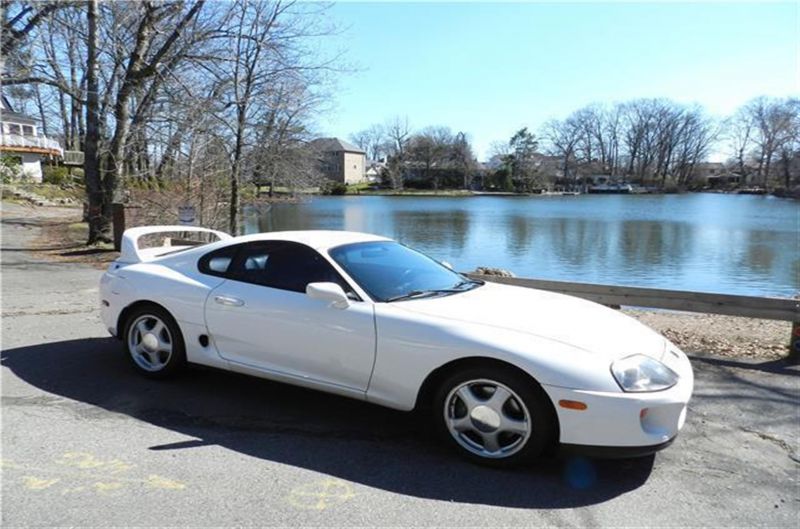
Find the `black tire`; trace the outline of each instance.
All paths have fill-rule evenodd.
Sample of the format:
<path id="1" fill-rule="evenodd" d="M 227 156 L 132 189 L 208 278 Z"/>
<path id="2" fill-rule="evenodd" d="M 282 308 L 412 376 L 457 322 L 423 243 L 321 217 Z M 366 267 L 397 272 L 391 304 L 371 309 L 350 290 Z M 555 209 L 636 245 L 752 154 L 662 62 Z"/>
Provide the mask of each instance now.
<path id="1" fill-rule="evenodd" d="M 175 320 L 168 311 L 155 304 L 146 304 L 135 308 L 126 318 L 122 340 L 125 353 L 131 364 L 138 373 L 148 378 L 157 379 L 164 379 L 174 375 L 184 368 L 186 364 L 185 343 L 180 328 Z M 141 322 L 146 327 L 151 326 L 155 337 L 157 328 L 154 322 L 161 322 L 164 330 L 158 331 L 158 344 L 169 344 L 171 349 L 168 353 L 162 350 L 137 352 L 133 346 L 132 339 L 142 341 L 142 335 L 141 331 L 135 331 L 135 337 L 131 335 L 133 326 Z M 150 354 L 158 356 L 158 361 L 150 361 Z"/>
<path id="2" fill-rule="evenodd" d="M 512 368 L 489 365 L 485 367 L 474 366 L 456 371 L 445 378 L 433 395 L 431 414 L 435 430 L 439 438 L 468 460 L 483 465 L 506 468 L 531 463 L 552 447 L 557 439 L 557 422 L 551 401 L 539 384 L 530 377 Z M 492 430 L 494 415 L 489 415 L 487 423 L 475 418 L 479 413 L 468 414 L 463 400 L 454 392 L 466 386 L 478 404 L 486 408 L 491 399 L 492 383 L 501 385 L 512 392 L 503 406 L 503 416 L 520 421 L 515 424 L 525 424 L 529 433 L 520 434 L 509 431 Z M 489 455 L 478 453 L 484 434 L 495 434 L 499 436 L 500 450 Z M 452 431 L 448 423 L 466 419 L 467 429 L 460 432 Z M 483 396 L 488 396 L 486 401 L 481 400 Z M 518 399 L 524 406 L 519 406 Z M 487 429 L 482 433 L 478 430 Z"/>

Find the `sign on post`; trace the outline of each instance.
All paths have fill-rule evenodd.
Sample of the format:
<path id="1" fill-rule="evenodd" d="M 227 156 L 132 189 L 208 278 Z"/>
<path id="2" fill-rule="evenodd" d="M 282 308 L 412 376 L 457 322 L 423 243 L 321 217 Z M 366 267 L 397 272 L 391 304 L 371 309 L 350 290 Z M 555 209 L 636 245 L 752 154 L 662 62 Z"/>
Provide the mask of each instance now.
<path id="1" fill-rule="evenodd" d="M 178 207 L 179 225 L 195 225 L 196 221 L 196 215 L 194 206 L 188 205 L 182 205 Z"/>

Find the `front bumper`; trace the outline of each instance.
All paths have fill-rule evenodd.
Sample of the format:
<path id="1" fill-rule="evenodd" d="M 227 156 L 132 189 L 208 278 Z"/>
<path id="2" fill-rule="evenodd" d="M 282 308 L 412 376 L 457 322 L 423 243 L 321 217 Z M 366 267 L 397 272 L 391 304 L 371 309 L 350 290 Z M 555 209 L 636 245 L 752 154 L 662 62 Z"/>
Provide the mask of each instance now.
<path id="1" fill-rule="evenodd" d="M 639 455 L 645 455 L 666 447 L 673 441 L 684 424 L 688 405 L 693 389 L 693 372 L 688 359 L 683 353 L 674 348 L 668 353 L 673 355 L 668 366 L 681 377 L 676 385 L 666 390 L 646 393 L 600 392 L 570 389 L 556 386 L 542 386 L 550 397 L 557 412 L 560 428 L 560 443 L 581 452 L 602 452 L 606 449 L 632 449 L 627 453 L 636 455 L 636 448 L 640 451 Z M 586 403 L 586 408 L 582 410 L 564 408 L 558 404 L 562 400 Z"/>
<path id="2" fill-rule="evenodd" d="M 628 446 L 624 447 L 580 445 L 564 444 L 560 445 L 560 452 L 564 454 L 572 454 L 596 458 L 609 459 L 618 459 L 643 457 L 651 455 L 670 446 L 677 437 L 674 437 L 667 441 L 656 445 L 644 446 Z"/>

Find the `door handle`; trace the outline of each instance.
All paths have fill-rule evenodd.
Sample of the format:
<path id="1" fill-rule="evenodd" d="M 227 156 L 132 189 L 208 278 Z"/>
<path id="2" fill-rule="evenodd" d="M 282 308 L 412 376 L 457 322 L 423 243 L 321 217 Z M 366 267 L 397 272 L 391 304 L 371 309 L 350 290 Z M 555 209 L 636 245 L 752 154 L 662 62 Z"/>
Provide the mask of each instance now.
<path id="1" fill-rule="evenodd" d="M 243 300 L 234 297 L 226 296 L 215 296 L 215 302 L 222 305 L 233 306 L 242 306 L 245 304 Z"/>

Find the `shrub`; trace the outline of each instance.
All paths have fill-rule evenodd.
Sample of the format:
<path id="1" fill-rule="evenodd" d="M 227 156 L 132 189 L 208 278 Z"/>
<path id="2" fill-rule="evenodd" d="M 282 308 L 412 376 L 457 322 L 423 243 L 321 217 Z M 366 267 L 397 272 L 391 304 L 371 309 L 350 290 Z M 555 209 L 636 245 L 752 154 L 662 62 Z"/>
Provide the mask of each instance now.
<path id="1" fill-rule="evenodd" d="M 345 195 L 348 189 L 346 184 L 339 182 L 327 182 L 321 186 L 321 190 L 322 194 L 327 195 Z"/>
<path id="2" fill-rule="evenodd" d="M 65 166 L 46 165 L 42 167 L 43 183 L 46 183 L 60 186 L 71 182 L 71 178 L 69 174 L 69 170 Z"/>
<path id="3" fill-rule="evenodd" d="M 22 174 L 21 164 L 19 157 L 8 155 L 0 155 L 0 180 L 4 183 L 8 183 L 12 180 L 21 178 Z"/>

